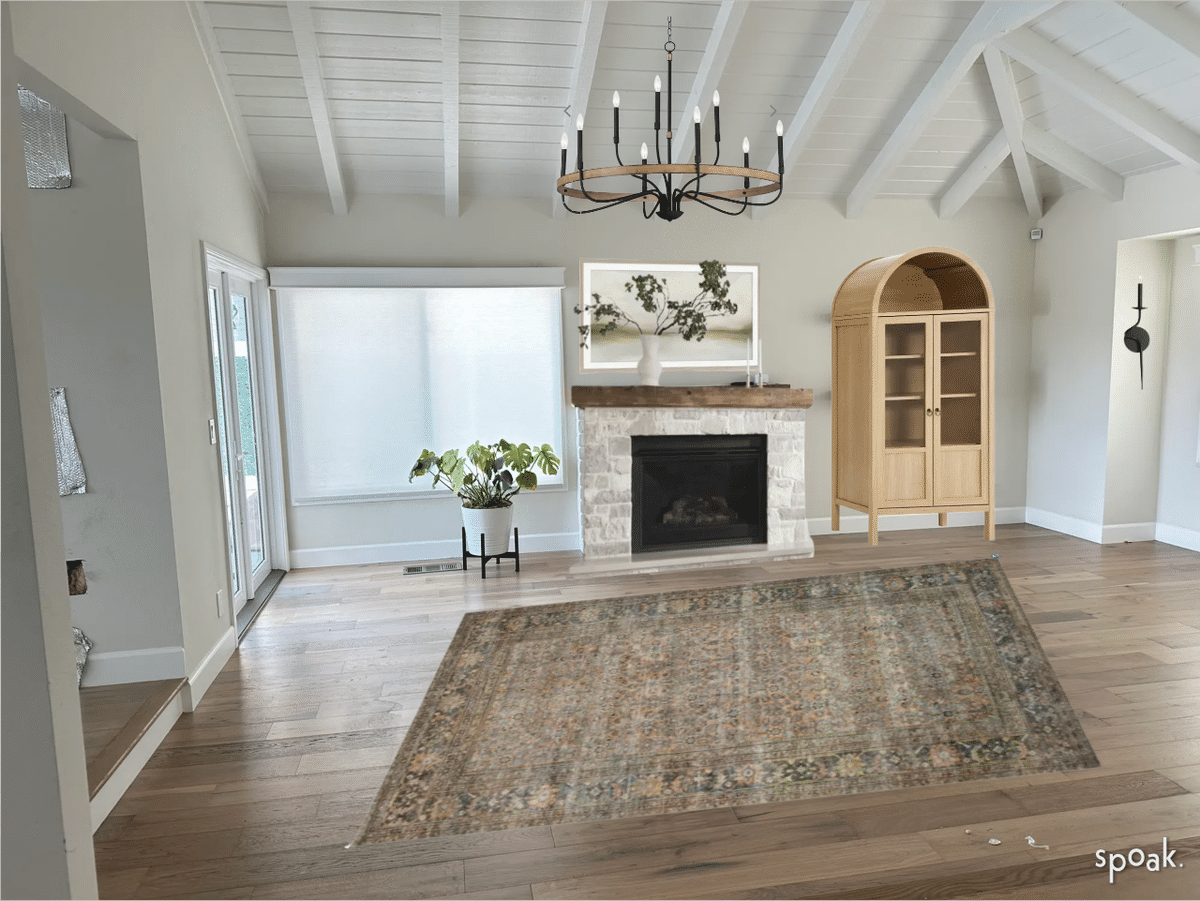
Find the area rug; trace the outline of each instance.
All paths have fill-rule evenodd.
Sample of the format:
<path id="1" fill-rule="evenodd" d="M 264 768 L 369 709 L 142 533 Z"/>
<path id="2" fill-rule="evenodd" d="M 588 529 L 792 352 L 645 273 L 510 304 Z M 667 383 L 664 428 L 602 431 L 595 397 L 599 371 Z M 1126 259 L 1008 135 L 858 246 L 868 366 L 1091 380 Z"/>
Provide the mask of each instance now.
<path id="1" fill-rule="evenodd" d="M 1096 766 L 1098 762 L 996 558 L 746 585 L 466 614 L 356 842 L 365 843 L 597 819 L 619 818 Z"/>

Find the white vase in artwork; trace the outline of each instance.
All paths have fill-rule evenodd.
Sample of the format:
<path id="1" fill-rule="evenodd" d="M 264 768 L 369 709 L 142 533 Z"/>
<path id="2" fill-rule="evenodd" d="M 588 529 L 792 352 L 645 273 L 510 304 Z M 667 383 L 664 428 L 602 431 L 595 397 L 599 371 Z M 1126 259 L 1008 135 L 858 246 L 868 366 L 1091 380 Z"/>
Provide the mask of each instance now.
<path id="1" fill-rule="evenodd" d="M 470 553 L 480 556 L 485 550 L 488 555 L 508 553 L 512 531 L 513 509 L 511 504 L 509 506 L 490 508 L 474 508 L 462 507 L 462 519 L 466 534 L 467 548 Z M 485 549 L 481 551 L 481 532 Z"/>
<path id="2" fill-rule="evenodd" d="M 642 355 L 637 368 L 642 385 L 650 385 L 655 386 L 659 385 L 659 379 L 663 367 L 659 360 L 659 335 L 649 335 L 641 334 Z"/>

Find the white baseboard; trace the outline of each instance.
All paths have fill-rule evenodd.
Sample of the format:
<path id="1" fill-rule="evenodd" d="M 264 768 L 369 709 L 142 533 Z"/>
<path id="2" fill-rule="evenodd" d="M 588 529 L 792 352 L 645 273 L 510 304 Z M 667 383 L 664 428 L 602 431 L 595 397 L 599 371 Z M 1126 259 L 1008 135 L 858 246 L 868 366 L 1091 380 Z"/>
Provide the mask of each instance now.
<path id="1" fill-rule="evenodd" d="M 1102 525 L 1039 509 L 1026 507 L 1026 521 L 1031 524 L 1096 543 L 1102 543 L 1103 531 Z"/>
<path id="2" fill-rule="evenodd" d="M 1031 524 L 1100 544 L 1114 544 L 1128 542 L 1157 541 L 1200 552 L 1200 532 L 1156 522 L 1132 523 L 1122 523 L 1102 525 L 1034 508 L 1027 508 L 1027 521 Z"/>
<path id="3" fill-rule="evenodd" d="M 1159 523 L 1155 527 L 1154 540 L 1191 550 L 1200 552 L 1200 531 Z"/>
<path id="4" fill-rule="evenodd" d="M 1124 523 L 1104 525 L 1101 531 L 1101 544 L 1116 544 L 1130 542 L 1155 541 L 1156 523 L 1152 522 L 1144 522 L 1142 523 Z"/>
<path id="5" fill-rule="evenodd" d="M 90 809 L 93 833 L 100 827 L 174 725 L 183 712 L 182 691 L 175 694 L 171 701 L 148 728 L 90 802 Z"/>
<path id="6" fill-rule="evenodd" d="M 290 564 L 292 568 L 307 568 L 328 566 L 407 562 L 461 557 L 461 538 L 446 540 L 316 548 L 292 548 L 290 552 Z M 581 542 L 579 532 L 528 534 L 523 532 L 519 534 L 522 553 L 581 550 Z"/>
<path id="7" fill-rule="evenodd" d="M 205 693 L 237 648 L 237 634 L 234 628 L 230 627 L 188 679 L 182 691 L 184 712 L 193 712 Z"/>
<path id="8" fill-rule="evenodd" d="M 82 687 L 89 687 L 182 678 L 186 677 L 184 649 L 180 647 L 159 647 L 124 651 L 92 652 L 88 656 L 83 675 Z"/>
<path id="9" fill-rule="evenodd" d="M 810 535 L 828 535 L 844 533 L 866 533 L 868 529 L 868 514 L 842 511 L 839 532 L 831 531 L 831 517 L 809 518 L 808 522 Z M 880 531 L 896 531 L 938 528 L 938 517 L 936 513 L 881 515 L 878 520 Z M 984 521 L 984 512 L 971 512 L 955 513 L 948 513 L 947 527 L 982 526 Z M 995 520 L 997 524 L 1026 522 L 1026 511 L 1024 507 L 1003 507 L 995 509 Z"/>

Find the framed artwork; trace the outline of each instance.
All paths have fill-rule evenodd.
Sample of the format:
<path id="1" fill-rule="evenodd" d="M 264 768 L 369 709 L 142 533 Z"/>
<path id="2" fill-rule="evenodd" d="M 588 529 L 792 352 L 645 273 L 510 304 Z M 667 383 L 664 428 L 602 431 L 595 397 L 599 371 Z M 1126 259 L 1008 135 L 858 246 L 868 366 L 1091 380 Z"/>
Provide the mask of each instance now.
<path id="1" fill-rule="evenodd" d="M 661 336 L 659 354 L 664 370 L 712 369 L 745 370 L 759 366 L 758 297 L 758 265 L 726 264 L 726 276 L 731 286 L 728 298 L 737 305 L 737 313 L 710 317 L 706 336 L 700 340 L 685 341 L 676 331 Z M 691 299 L 699 292 L 700 268 L 698 264 L 581 261 L 581 325 L 591 325 L 591 318 L 583 303 L 598 293 L 602 300 L 614 302 L 648 334 L 654 329 L 654 315 L 641 309 L 634 291 L 626 291 L 625 286 L 633 276 L 648 274 L 666 282 L 669 295 L 677 299 Z M 580 369 L 585 372 L 635 371 L 642 354 L 640 331 L 627 325 L 604 335 L 592 334 L 581 350 Z"/>

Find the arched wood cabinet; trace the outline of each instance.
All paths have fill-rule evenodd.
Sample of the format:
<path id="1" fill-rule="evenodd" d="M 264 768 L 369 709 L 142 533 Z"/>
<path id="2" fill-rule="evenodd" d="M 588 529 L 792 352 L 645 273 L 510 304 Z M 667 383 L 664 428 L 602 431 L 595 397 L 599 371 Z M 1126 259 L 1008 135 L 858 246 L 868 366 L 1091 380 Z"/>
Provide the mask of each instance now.
<path id="1" fill-rule="evenodd" d="M 868 513 L 870 544 L 878 543 L 878 515 L 937 512 L 939 525 L 945 525 L 949 511 L 984 511 L 986 538 L 994 539 L 993 399 L 993 295 L 986 276 L 973 261 L 958 252 L 942 247 L 931 247 L 863 263 L 844 280 L 833 302 L 832 393 L 833 486 L 832 529 L 838 531 L 840 506 Z"/>

